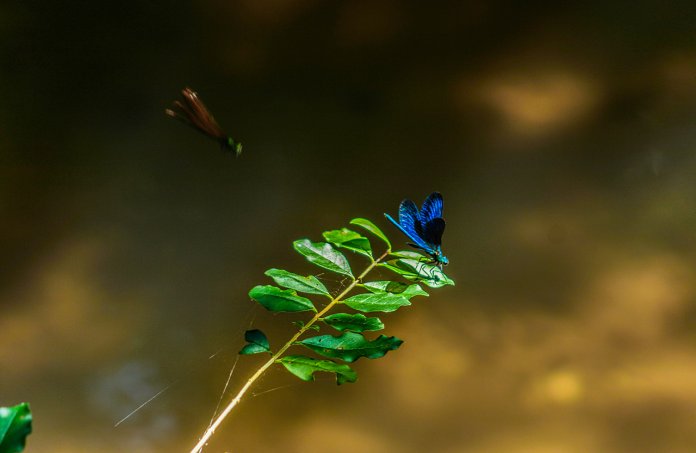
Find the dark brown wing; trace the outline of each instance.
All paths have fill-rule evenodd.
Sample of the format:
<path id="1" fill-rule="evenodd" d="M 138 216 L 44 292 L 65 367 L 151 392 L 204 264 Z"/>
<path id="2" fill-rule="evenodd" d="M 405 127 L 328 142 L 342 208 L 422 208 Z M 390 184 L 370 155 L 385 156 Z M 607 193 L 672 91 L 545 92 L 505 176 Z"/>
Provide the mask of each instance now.
<path id="1" fill-rule="evenodd" d="M 178 101 L 173 101 L 174 108 L 178 108 L 179 112 L 173 109 L 165 109 L 165 114 L 186 124 L 192 127 L 197 128 L 197 126 L 193 124 L 190 118 L 190 114 L 184 106 Z"/>
<path id="2" fill-rule="evenodd" d="M 205 105 L 194 91 L 189 88 L 185 88 L 182 92 L 186 105 L 184 109 L 192 123 L 203 132 L 217 139 L 221 139 L 226 138 L 226 135 Z M 182 107 L 183 109 L 183 105 L 179 104 Z"/>

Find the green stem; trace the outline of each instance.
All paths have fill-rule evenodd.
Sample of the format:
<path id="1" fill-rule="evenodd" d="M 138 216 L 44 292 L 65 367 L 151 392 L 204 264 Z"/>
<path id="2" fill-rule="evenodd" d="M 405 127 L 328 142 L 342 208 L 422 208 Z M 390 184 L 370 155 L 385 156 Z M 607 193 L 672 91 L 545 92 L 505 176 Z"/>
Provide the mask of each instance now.
<path id="1" fill-rule="evenodd" d="M 262 376 L 264 372 L 280 358 L 285 352 L 289 348 L 314 324 L 328 312 L 359 284 L 363 278 L 389 254 L 390 250 L 386 250 L 378 259 L 374 261 L 337 296 L 320 311 L 315 314 L 312 319 L 303 326 L 265 363 L 251 376 L 233 399 L 204 433 L 200 440 L 191 451 L 191 453 L 199 453 L 218 427 L 256 381 Z"/>

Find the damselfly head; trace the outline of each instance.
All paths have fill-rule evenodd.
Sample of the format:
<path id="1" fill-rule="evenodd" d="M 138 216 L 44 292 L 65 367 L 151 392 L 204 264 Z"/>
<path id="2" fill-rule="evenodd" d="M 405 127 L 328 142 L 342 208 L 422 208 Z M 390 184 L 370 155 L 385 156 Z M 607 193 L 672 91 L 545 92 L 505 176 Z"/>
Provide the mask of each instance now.
<path id="1" fill-rule="evenodd" d="M 230 151 L 234 151 L 236 157 L 240 157 L 238 156 L 241 155 L 242 151 L 242 144 L 239 142 L 234 141 L 231 137 L 226 137 L 226 140 L 220 142 L 222 148 Z"/>

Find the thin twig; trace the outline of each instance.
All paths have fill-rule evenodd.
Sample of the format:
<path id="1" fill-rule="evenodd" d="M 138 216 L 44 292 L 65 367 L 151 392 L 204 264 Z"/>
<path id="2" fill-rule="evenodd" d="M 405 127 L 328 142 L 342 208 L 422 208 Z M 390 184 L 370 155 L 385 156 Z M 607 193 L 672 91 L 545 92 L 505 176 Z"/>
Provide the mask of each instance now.
<path id="1" fill-rule="evenodd" d="M 239 359 L 239 355 L 236 356 L 233 366 L 232 366 L 224 387 L 221 393 L 217 404 L 209 423 L 209 427 L 211 427 L 216 415 L 218 414 L 218 410 L 226 393 L 235 369 Z"/>
<path id="2" fill-rule="evenodd" d="M 378 259 L 374 261 L 336 297 L 303 326 L 265 363 L 250 377 L 238 393 L 221 413 L 212 425 L 209 426 L 199 441 L 193 448 L 190 453 L 199 453 L 222 422 L 238 403 L 258 378 L 286 352 L 298 339 L 302 335 L 315 323 L 321 318 L 338 303 L 353 289 L 360 283 L 363 278 L 389 254 L 390 250 L 386 250 Z"/>
<path id="3" fill-rule="evenodd" d="M 253 393 L 252 392 L 251 397 L 255 397 L 269 393 L 278 390 L 296 386 L 301 384 L 299 383 L 293 383 L 295 384 L 291 384 L 280 386 L 279 386 L 266 390 L 257 393 Z"/>
<path id="4" fill-rule="evenodd" d="M 156 398 L 167 390 L 172 386 L 178 382 L 178 378 L 177 380 L 168 385 L 164 388 L 151 397 L 120 420 L 114 425 L 114 428 L 118 427 L 118 426 L 129 418 L 150 402 Z"/>

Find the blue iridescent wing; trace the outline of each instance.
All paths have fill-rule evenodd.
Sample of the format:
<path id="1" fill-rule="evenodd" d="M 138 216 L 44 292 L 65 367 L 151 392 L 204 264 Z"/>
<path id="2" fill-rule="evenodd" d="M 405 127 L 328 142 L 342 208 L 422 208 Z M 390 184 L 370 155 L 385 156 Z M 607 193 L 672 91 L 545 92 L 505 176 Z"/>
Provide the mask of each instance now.
<path id="1" fill-rule="evenodd" d="M 432 192 L 426 199 L 423 204 L 419 214 L 419 219 L 424 229 L 427 224 L 434 219 L 438 218 L 442 218 L 443 208 L 443 200 L 442 195 L 438 192 Z"/>
<path id="2" fill-rule="evenodd" d="M 413 236 L 400 225 L 393 217 L 386 213 L 385 212 L 385 217 L 390 221 L 403 233 L 408 237 L 415 242 L 416 240 L 417 242 L 417 237 Z"/>
<path id="3" fill-rule="evenodd" d="M 414 243 L 416 247 L 420 248 L 429 253 L 433 253 L 433 246 L 424 239 L 423 234 L 423 225 L 420 220 L 418 208 L 415 203 L 410 200 L 403 200 L 399 209 L 399 217 L 400 223 L 404 231 L 408 232 L 407 235 Z"/>
<path id="4" fill-rule="evenodd" d="M 406 231 L 408 236 L 415 241 L 417 237 L 420 239 L 418 230 L 420 229 L 418 208 L 413 201 L 406 199 L 401 202 L 399 209 L 399 222 L 402 228 Z"/>
<path id="5" fill-rule="evenodd" d="M 409 200 L 403 200 L 399 209 L 399 222 L 397 222 L 389 215 L 385 213 L 385 217 L 401 230 L 407 237 L 413 241 L 415 246 L 424 250 L 430 253 L 433 251 L 432 245 L 427 243 L 421 236 L 422 228 L 419 219 L 419 214 L 416 204 Z"/>
<path id="6" fill-rule="evenodd" d="M 422 238 L 428 243 L 432 245 L 431 247 L 434 249 L 440 246 L 442 241 L 441 241 L 445 228 L 445 220 L 440 217 L 438 217 L 431 220 L 424 225 L 423 226 Z"/>

